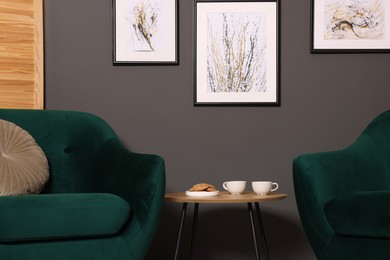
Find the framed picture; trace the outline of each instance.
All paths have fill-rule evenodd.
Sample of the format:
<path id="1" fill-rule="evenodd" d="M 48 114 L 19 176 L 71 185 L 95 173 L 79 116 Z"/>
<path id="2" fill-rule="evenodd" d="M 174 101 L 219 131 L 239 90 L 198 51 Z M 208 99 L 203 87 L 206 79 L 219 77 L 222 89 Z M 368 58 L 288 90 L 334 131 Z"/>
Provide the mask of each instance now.
<path id="1" fill-rule="evenodd" d="M 114 65 L 139 64 L 178 64 L 178 39 L 177 34 L 178 30 L 177 11 L 177 0 L 113 0 L 113 59 Z"/>
<path id="2" fill-rule="evenodd" d="M 194 92 L 194 106 L 280 106 L 279 75 L 279 6 L 277 0 L 253 1 L 211 1 L 195 0 L 195 25 Z"/>
<path id="3" fill-rule="evenodd" d="M 311 53 L 337 53 L 376 52 L 390 52 L 390 0 L 312 0 L 311 29 Z"/>

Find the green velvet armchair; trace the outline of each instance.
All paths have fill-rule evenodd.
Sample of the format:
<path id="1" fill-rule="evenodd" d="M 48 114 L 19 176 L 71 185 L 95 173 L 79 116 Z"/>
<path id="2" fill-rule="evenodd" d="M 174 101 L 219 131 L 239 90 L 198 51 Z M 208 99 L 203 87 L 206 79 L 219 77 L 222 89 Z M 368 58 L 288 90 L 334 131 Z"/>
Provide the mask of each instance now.
<path id="1" fill-rule="evenodd" d="M 41 194 L 0 197 L 0 259 L 11 260 L 15 259 L 26 260 L 33 259 L 46 260 L 64 259 L 117 260 L 143 260 L 153 238 L 159 222 L 165 190 L 165 173 L 164 162 L 159 156 L 133 153 L 124 148 L 108 124 L 98 117 L 87 113 L 71 111 L 24 110 L 1 109 L 0 118 L 14 123 L 29 132 L 46 155 L 50 171 L 50 177 Z"/>
<path id="2" fill-rule="evenodd" d="M 303 155 L 296 158 L 293 163 L 293 172 L 296 201 L 303 226 L 309 241 L 318 259 L 332 260 L 345 259 L 373 259 L 377 260 L 390 259 L 390 110 L 383 113 L 373 120 L 365 130 L 351 146 L 343 150 Z"/>

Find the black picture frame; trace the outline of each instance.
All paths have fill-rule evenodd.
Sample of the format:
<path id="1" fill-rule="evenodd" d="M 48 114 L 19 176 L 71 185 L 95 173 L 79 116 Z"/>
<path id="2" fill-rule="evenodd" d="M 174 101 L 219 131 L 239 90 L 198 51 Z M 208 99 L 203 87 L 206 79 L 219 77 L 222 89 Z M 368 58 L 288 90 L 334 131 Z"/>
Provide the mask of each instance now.
<path id="1" fill-rule="evenodd" d="M 390 24 L 390 1 L 370 0 L 349 2 L 317 0 L 311 0 L 311 25 L 310 52 L 314 54 L 319 53 L 390 53 L 390 39 L 388 36 L 390 33 L 390 27 L 383 24 Z"/>
<path id="2" fill-rule="evenodd" d="M 178 0 L 166 0 L 162 1 L 148 0 L 143 0 L 139 1 L 133 0 L 112 0 L 113 34 L 113 65 L 175 65 L 179 64 L 179 52 L 178 30 L 179 23 L 178 18 Z"/>
<path id="3" fill-rule="evenodd" d="M 280 0 L 248 1 L 222 1 L 194 0 L 194 106 L 264 106 L 269 107 L 281 105 L 280 98 Z"/>

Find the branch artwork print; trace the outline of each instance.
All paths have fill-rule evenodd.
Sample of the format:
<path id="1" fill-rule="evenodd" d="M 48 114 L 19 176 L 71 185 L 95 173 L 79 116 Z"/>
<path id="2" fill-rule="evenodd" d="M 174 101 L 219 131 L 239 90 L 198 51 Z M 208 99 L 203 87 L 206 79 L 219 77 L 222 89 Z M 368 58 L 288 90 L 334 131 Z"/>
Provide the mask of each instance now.
<path id="1" fill-rule="evenodd" d="M 126 7 L 126 19 L 129 24 L 128 28 L 129 32 L 129 40 L 127 46 L 127 50 L 138 51 L 146 51 L 153 52 L 162 48 L 163 42 L 163 21 L 164 19 L 162 9 L 164 0 L 127 0 Z"/>
<path id="2" fill-rule="evenodd" d="M 266 92 L 266 50 L 265 27 L 265 14 L 261 13 L 230 13 L 226 13 L 209 13 L 207 17 L 208 30 L 207 51 L 207 62 L 208 84 L 207 91 L 216 93 L 227 92 Z"/>
<path id="3" fill-rule="evenodd" d="M 342 40 L 373 39 L 384 39 L 385 23 L 385 11 L 382 2 L 384 0 L 325 0 L 325 29 L 324 40 Z"/>

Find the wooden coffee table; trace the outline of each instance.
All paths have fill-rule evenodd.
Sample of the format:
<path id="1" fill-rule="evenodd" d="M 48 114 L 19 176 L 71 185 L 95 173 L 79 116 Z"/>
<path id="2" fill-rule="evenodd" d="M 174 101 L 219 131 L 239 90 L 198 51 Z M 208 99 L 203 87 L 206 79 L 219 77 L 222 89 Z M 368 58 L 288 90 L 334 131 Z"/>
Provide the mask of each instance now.
<path id="1" fill-rule="evenodd" d="M 257 232 L 255 226 L 255 217 L 253 211 L 252 202 L 255 206 L 258 224 L 258 225 L 263 246 L 264 254 L 266 259 L 269 259 L 268 247 L 266 241 L 263 223 L 259 203 L 281 200 L 286 198 L 288 194 L 280 193 L 274 193 L 267 195 L 257 195 L 253 192 L 249 193 L 244 193 L 240 195 L 232 195 L 227 192 L 220 192 L 217 196 L 205 197 L 195 197 L 187 196 L 185 192 L 178 192 L 174 193 L 165 193 L 165 200 L 179 203 L 183 203 L 179 229 L 177 239 L 175 254 L 174 259 L 177 259 L 179 250 L 181 237 L 188 203 L 194 203 L 194 213 L 192 231 L 192 235 L 190 247 L 190 259 L 192 259 L 193 245 L 195 239 L 199 204 L 202 203 L 227 204 L 234 203 L 247 203 L 251 226 L 255 249 L 256 259 L 260 259 L 260 255 L 258 245 Z"/>

